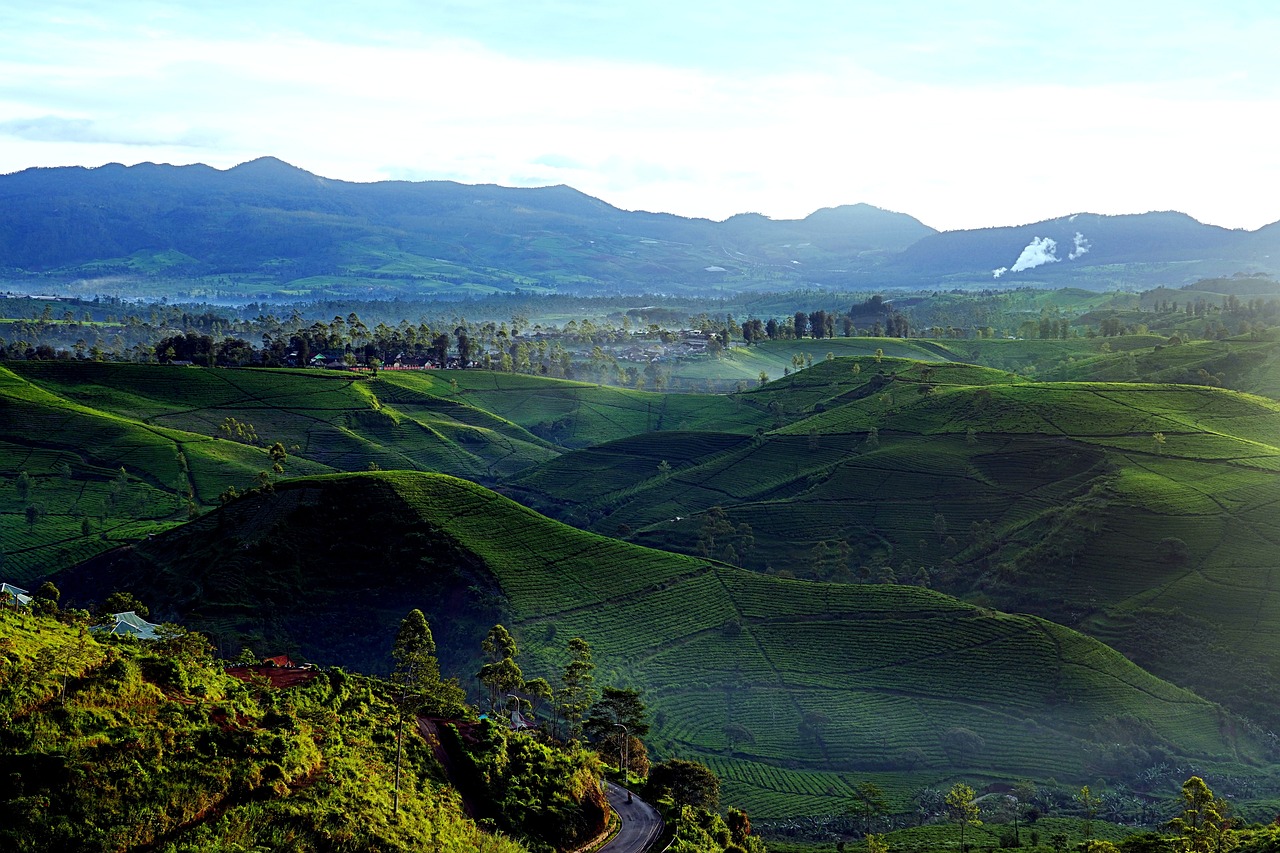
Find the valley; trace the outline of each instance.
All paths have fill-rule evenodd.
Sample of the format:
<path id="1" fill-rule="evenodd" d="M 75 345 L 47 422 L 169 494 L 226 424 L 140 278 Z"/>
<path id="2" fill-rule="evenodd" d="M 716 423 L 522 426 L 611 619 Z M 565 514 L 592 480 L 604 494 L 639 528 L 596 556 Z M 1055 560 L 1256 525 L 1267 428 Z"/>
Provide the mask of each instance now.
<path id="1" fill-rule="evenodd" d="M 1280 405 L 1265 397 L 1211 387 L 1103 379 L 1118 361 L 1154 375 L 1257 350 L 1249 387 L 1274 388 L 1270 339 L 1174 347 L 1131 336 L 1102 351 L 1079 342 L 842 339 L 762 343 L 705 366 L 745 361 L 744 371 L 824 348 L 823 357 L 729 394 L 652 392 L 494 371 L 381 371 L 375 376 L 316 370 L 241 370 L 64 361 L 10 361 L 2 368 L 9 481 L 2 491 L 6 576 L 29 587 L 51 577 L 71 600 L 89 602 L 126 588 L 167 618 L 209 635 L 225 657 L 244 644 L 377 673 L 403 611 L 420 606 L 436 629 L 443 666 L 470 672 L 486 627 L 501 620 L 520 638 L 525 673 L 555 677 L 569 636 L 589 641 L 604 680 L 641 690 L 654 716 L 650 751 L 698 759 L 721 776 L 726 798 L 767 825 L 839 815 L 862 782 L 881 786 L 894 810 L 909 810 L 913 793 L 954 780 L 1106 780 L 1134 796 L 1131 820 L 1176 783 L 1179 766 L 1235 787 L 1239 809 L 1262 815 L 1274 796 L 1266 769 L 1278 755 L 1273 735 L 1274 534 Z M 546 519 L 485 486 L 581 529 Z M 1014 362 L 1043 364 L 1032 376 Z"/>

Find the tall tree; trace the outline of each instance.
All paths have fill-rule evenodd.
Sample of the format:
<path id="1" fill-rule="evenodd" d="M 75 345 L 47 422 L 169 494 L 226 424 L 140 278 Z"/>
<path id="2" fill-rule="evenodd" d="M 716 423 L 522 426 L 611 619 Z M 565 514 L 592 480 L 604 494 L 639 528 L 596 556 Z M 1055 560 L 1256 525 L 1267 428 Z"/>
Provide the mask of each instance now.
<path id="1" fill-rule="evenodd" d="M 397 743 L 393 816 L 398 814 L 399 786 L 404 721 L 407 714 L 415 711 L 429 698 L 439 706 L 452 700 L 452 704 L 459 704 L 456 685 L 442 685 L 434 638 L 424 614 L 418 609 L 412 609 L 402 621 L 392 648 L 393 673 L 392 680 L 397 696 Z"/>
<path id="2" fill-rule="evenodd" d="M 500 624 L 495 624 L 490 630 L 482 642 L 482 649 L 488 661 L 497 662 L 507 657 L 514 658 L 519 654 L 517 643 L 506 627 Z"/>
<path id="3" fill-rule="evenodd" d="M 854 789 L 854 795 L 851 811 L 860 818 L 864 835 L 870 834 L 875 820 L 889 810 L 881 788 L 872 782 L 862 781 Z"/>
<path id="4" fill-rule="evenodd" d="M 476 675 L 479 681 L 488 688 L 490 708 L 497 709 L 500 698 L 511 691 L 521 688 L 524 684 L 523 674 L 515 659 L 518 652 L 516 641 L 503 625 L 497 624 L 491 629 L 482 642 L 482 649 L 487 660 Z"/>
<path id="5" fill-rule="evenodd" d="M 1092 793 L 1087 785 L 1082 787 L 1075 797 L 1082 807 L 1085 816 L 1084 825 L 1084 834 L 1086 843 L 1092 838 L 1092 821 L 1095 815 L 1100 801 Z"/>
<path id="6" fill-rule="evenodd" d="M 625 743 L 643 738 L 649 731 L 644 704 L 638 690 L 610 687 L 603 688 L 601 698 L 592 705 L 583 725 L 583 731 L 589 740 L 600 747 L 609 754 L 622 754 Z"/>
<path id="7" fill-rule="evenodd" d="M 557 694 L 558 705 L 570 737 L 576 739 L 582 735 L 582 719 L 593 702 L 594 665 L 591 649 L 587 641 L 578 636 L 569 641 L 567 648 L 570 659 L 563 672 L 561 679 L 561 687 Z"/>
<path id="8" fill-rule="evenodd" d="M 1171 827 L 1181 835 L 1188 853 L 1217 853 L 1228 848 L 1223 843 L 1226 839 L 1227 825 L 1226 814 L 1230 804 L 1216 797 L 1201 777 L 1192 775 L 1182 786 L 1182 813 L 1171 822 Z"/>

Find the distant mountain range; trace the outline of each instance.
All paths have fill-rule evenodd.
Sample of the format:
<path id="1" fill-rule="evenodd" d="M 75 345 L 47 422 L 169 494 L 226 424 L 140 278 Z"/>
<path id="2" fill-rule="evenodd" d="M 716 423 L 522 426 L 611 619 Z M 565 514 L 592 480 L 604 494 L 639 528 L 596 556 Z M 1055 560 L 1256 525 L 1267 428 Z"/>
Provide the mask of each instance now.
<path id="1" fill-rule="evenodd" d="M 456 296 L 511 291 L 578 293 L 706 293 L 822 288 L 843 290 L 1045 284 L 1091 287 L 1174 285 L 1235 272 L 1280 272 L 1280 222 L 1249 232 L 1217 228 L 1173 212 L 1118 216 L 1081 214 L 1020 226 L 940 233 L 908 215 L 861 204 L 822 209 L 801 220 L 776 220 L 745 213 L 720 222 L 620 209 L 568 187 L 516 188 L 437 181 L 356 183 L 325 179 L 268 156 L 223 171 L 199 164 L 41 168 L 0 176 L 0 285 L 13 289 L 65 288 L 85 292 L 177 297 Z"/>

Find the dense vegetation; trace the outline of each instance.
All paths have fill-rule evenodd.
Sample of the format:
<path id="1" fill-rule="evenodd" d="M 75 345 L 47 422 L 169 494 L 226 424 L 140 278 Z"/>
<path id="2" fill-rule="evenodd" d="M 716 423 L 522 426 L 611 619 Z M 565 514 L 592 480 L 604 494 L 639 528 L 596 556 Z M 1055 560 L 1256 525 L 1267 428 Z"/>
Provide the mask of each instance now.
<path id="1" fill-rule="evenodd" d="M 319 673 L 304 685 L 278 691 L 262 679 L 246 683 L 226 675 L 199 636 L 176 633 L 161 643 L 146 645 L 130 640 L 102 641 L 73 616 L 62 622 L 48 616 L 0 611 L 0 765 L 4 769 L 0 803 L 0 847 L 17 851 L 83 851 L 140 849 L 161 851 L 320 850 L 419 850 L 515 853 L 526 847 L 482 831 L 465 815 L 425 740 L 407 737 L 400 764 L 398 813 L 393 814 L 391 797 L 396 760 L 391 693 L 384 683 L 337 669 Z"/>

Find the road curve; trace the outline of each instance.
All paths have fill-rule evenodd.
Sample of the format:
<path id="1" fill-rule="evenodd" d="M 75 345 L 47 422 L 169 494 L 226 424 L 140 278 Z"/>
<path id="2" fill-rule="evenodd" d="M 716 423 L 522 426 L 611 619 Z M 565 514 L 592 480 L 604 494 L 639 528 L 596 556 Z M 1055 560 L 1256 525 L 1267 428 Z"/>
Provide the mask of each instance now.
<path id="1" fill-rule="evenodd" d="M 606 782 L 606 793 L 610 803 L 621 819 L 621 830 L 597 853 L 648 853 L 650 845 L 657 841 L 662 832 L 663 822 L 657 811 L 649 804 L 634 795 L 628 803 L 628 792 L 619 786 Z"/>

